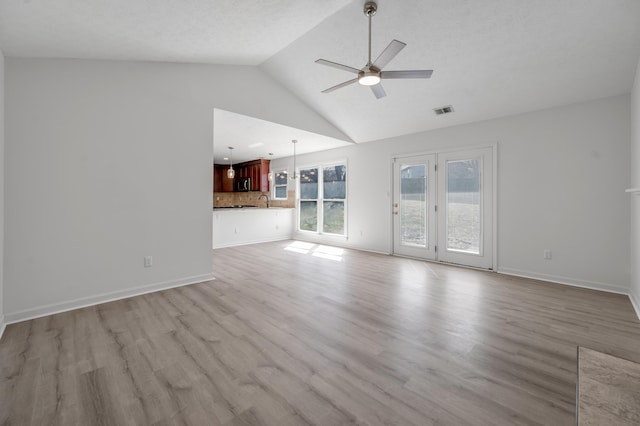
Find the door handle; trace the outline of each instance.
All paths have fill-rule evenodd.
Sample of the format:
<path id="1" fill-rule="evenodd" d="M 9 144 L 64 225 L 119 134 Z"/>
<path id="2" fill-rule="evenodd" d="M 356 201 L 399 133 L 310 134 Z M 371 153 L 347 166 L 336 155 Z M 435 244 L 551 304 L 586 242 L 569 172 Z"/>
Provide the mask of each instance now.
<path id="1" fill-rule="evenodd" d="M 398 211 L 394 211 L 393 213 L 394 215 L 398 215 Z"/>

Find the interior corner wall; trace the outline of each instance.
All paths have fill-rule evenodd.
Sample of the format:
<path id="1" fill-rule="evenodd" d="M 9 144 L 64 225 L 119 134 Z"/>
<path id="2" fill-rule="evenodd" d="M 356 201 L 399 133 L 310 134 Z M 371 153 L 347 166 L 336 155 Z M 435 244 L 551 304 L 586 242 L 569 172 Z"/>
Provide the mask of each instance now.
<path id="1" fill-rule="evenodd" d="M 630 195 L 631 209 L 631 283 L 630 296 L 635 308 L 638 318 L 640 318 L 640 194 Z M 631 173 L 630 188 L 640 188 L 640 59 L 639 59 L 631 95 Z"/>
<path id="2" fill-rule="evenodd" d="M 83 60 L 7 58 L 5 62 L 6 80 L 5 257 L 4 304 L 7 323 L 172 286 L 211 279 L 212 214 L 213 108 L 219 108 L 335 137 L 342 133 L 255 67 Z M 144 256 L 153 256 L 153 267 L 144 268 Z"/>
<path id="3" fill-rule="evenodd" d="M 4 134 L 4 115 L 5 117 L 4 110 L 4 70 L 5 68 L 3 51 L 0 51 L 0 337 L 1 339 L 5 327 L 3 295 L 4 283 L 3 279 L 4 275 L 4 195 L 4 175 L 5 171 L 4 154 L 5 141 Z"/>
<path id="4" fill-rule="evenodd" d="M 414 134 L 341 148 L 297 157 L 297 166 L 303 166 L 346 159 L 348 163 L 348 239 L 328 238 L 302 232 L 295 233 L 295 238 L 320 243 L 329 243 L 379 252 L 392 252 L 391 208 L 392 156 L 397 155 L 497 144 L 498 166 L 497 174 L 498 268 L 500 272 L 627 294 L 630 290 L 629 235 L 630 220 L 629 197 L 623 190 L 628 186 L 630 125 L 629 94 L 594 101 Z M 273 160 L 273 167 L 284 167 L 291 159 Z M 543 260 L 544 249 L 553 250 L 553 260 Z"/>

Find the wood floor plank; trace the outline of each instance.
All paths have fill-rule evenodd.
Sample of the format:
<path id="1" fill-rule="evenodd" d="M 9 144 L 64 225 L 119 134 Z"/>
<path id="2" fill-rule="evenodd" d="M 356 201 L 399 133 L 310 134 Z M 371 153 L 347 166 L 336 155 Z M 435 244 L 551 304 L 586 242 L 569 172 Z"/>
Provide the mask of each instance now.
<path id="1" fill-rule="evenodd" d="M 575 423 L 576 345 L 584 346 L 640 363 L 640 324 L 627 297 L 469 269 L 338 248 L 331 249 L 332 257 L 313 256 L 322 246 L 286 241 L 213 250 L 214 280 L 94 306 L 9 325 L 0 343 L 0 424 L 297 425 L 453 425 L 478 424 L 567 425 Z"/>

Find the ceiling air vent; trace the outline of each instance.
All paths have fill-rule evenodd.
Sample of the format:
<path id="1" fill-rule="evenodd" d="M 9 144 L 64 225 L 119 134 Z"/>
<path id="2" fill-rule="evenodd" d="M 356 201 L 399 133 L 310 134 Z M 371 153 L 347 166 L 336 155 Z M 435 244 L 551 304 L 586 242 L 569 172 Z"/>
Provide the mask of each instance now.
<path id="1" fill-rule="evenodd" d="M 454 112 L 454 108 L 450 105 L 442 107 L 439 108 L 436 108 L 433 110 L 436 115 L 439 115 L 446 114 Z"/>

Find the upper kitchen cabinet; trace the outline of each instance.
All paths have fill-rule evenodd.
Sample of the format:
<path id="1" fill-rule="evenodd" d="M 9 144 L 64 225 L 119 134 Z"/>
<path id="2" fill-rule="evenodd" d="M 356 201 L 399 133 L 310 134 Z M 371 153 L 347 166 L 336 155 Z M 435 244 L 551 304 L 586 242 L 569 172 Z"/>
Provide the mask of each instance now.
<path id="1" fill-rule="evenodd" d="M 270 164 L 270 160 L 259 159 L 253 161 L 237 164 L 237 172 L 236 176 L 245 178 L 246 177 L 251 178 L 251 191 L 269 192 L 269 183 L 268 176 Z"/>
<path id="2" fill-rule="evenodd" d="M 270 164 L 270 160 L 259 159 L 252 161 L 240 163 L 234 165 L 235 173 L 235 178 L 251 178 L 251 184 L 250 190 L 253 191 L 269 192 L 269 183 L 268 176 Z M 234 192 L 234 180 L 227 178 L 227 171 L 230 165 L 224 165 L 216 164 L 214 167 L 214 192 Z"/>
<path id="3" fill-rule="evenodd" d="M 227 176 L 228 165 L 224 165 L 216 164 L 214 167 L 214 178 L 213 182 L 214 186 L 214 192 L 234 192 L 234 179 L 229 179 Z"/>

